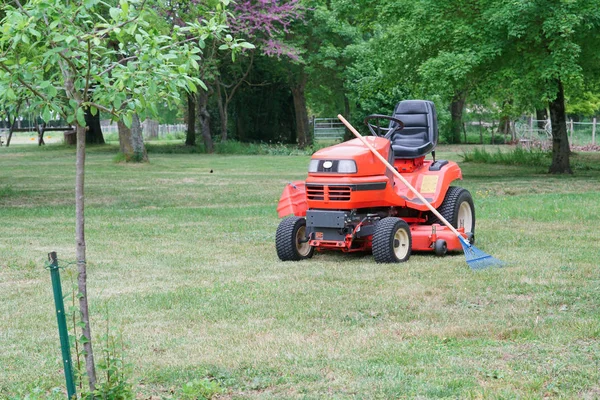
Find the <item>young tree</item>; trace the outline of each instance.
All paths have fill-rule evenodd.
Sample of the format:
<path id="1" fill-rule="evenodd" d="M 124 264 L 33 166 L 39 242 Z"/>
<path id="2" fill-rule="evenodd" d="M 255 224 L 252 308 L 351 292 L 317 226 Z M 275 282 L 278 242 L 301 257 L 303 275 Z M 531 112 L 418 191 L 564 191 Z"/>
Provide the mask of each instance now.
<path id="1" fill-rule="evenodd" d="M 76 126 L 77 138 L 75 200 L 76 216 L 76 256 L 78 267 L 78 282 L 87 375 L 91 392 L 95 390 L 96 379 L 89 318 L 87 290 L 86 246 L 84 230 L 85 114 L 87 109 L 94 116 L 101 110 L 123 121 L 129 128 L 132 124 L 134 114 L 143 115 L 155 111 L 153 100 L 159 98 L 169 102 L 178 102 L 180 89 L 193 92 L 204 83 L 190 75 L 199 67 L 202 42 L 211 35 L 223 33 L 222 14 L 214 14 L 202 22 L 175 29 L 170 36 L 160 35 L 148 22 L 152 14 L 144 7 L 145 1 L 123 0 L 110 4 L 97 0 L 66 1 L 32 0 L 22 3 L 18 0 L 0 4 L 0 14 L 5 13 L 0 26 L 0 79 L 6 87 L 26 89 L 31 97 L 30 106 L 38 111 L 45 121 L 49 121 L 57 113 Z M 107 18 L 103 16 L 108 6 Z"/>

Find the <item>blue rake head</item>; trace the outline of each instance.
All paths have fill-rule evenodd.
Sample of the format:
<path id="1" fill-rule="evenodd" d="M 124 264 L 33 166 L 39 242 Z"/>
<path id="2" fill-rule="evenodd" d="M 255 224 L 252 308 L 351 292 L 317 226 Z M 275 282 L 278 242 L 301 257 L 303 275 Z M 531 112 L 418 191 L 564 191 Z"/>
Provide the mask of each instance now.
<path id="1" fill-rule="evenodd" d="M 462 237 L 459 237 L 461 244 L 463 248 L 466 261 L 469 266 L 472 270 L 478 270 L 487 268 L 492 267 L 500 267 L 504 266 L 504 262 L 495 258 L 481 250 L 477 248 Z"/>

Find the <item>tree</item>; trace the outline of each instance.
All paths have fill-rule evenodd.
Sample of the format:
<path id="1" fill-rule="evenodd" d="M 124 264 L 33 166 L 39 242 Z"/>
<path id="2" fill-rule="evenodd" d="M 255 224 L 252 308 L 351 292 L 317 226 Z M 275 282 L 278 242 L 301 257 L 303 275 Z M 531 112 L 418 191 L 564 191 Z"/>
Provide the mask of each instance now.
<path id="1" fill-rule="evenodd" d="M 504 1 L 490 2 L 486 17 L 503 44 L 503 69 L 514 71 L 511 75 L 519 77 L 510 83 L 516 94 L 523 98 L 533 98 L 532 103 L 543 101 L 548 104 L 552 129 L 552 161 L 549 173 L 571 173 L 570 160 L 570 150 L 566 126 L 565 103 L 565 86 L 582 86 L 584 81 L 597 73 L 600 55 L 597 50 L 600 46 L 600 11 L 595 0 L 575 0 L 567 2 L 557 2 L 542 0 L 523 2 Z"/>
<path id="2" fill-rule="evenodd" d="M 303 21 L 304 9 L 299 0 L 292 0 L 285 2 L 273 0 L 266 1 L 246 0 L 235 4 L 232 10 L 231 29 L 233 33 L 253 43 L 252 47 L 245 45 L 244 58 L 243 62 L 232 63 L 222 59 L 216 63 L 217 69 L 214 75 L 214 83 L 221 126 L 221 140 L 225 141 L 228 136 L 229 106 L 243 84 L 249 84 L 249 76 L 253 68 L 255 57 L 275 57 L 279 59 L 299 61 L 297 49 L 289 44 L 287 39 L 292 33 L 291 27 L 295 21 Z M 306 144 L 302 141 L 302 148 Z"/>
<path id="3" fill-rule="evenodd" d="M 52 119 L 52 114 L 58 114 L 77 127 L 77 142 L 75 197 L 76 219 L 76 255 L 78 267 L 78 282 L 87 376 L 91 393 L 95 390 L 96 378 L 88 309 L 84 201 L 85 143 L 86 109 L 94 116 L 101 110 L 123 120 L 129 128 L 132 124 L 134 114 L 145 115 L 156 110 L 150 100 L 161 98 L 169 102 L 179 102 L 179 89 L 193 91 L 204 83 L 189 75 L 198 68 L 202 41 L 211 34 L 219 33 L 226 28 L 220 23 L 221 14 L 216 14 L 204 22 L 177 29 L 169 36 L 159 35 L 148 22 L 151 13 L 144 6 L 144 2 L 122 0 L 111 5 L 97 0 L 69 1 L 31 0 L 23 4 L 17 0 L 0 5 L 0 14 L 4 13 L 0 28 L 0 82 L 12 89 L 26 90 L 31 96 L 30 107 L 35 108 L 46 122 Z M 101 16 L 108 6 L 108 18 Z"/>

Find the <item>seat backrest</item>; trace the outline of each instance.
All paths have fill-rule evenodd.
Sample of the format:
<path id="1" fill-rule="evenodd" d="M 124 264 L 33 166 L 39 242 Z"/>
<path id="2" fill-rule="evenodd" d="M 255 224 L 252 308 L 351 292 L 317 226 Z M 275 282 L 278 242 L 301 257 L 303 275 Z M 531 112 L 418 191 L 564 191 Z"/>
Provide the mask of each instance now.
<path id="1" fill-rule="evenodd" d="M 390 139 L 395 158 L 415 158 L 426 155 L 434 149 L 437 144 L 438 135 L 437 117 L 434 102 L 423 100 L 405 100 L 398 103 L 395 109 L 393 116 L 404 122 L 404 128 L 398 132 L 394 133 Z M 391 122 L 390 128 L 396 123 Z"/>

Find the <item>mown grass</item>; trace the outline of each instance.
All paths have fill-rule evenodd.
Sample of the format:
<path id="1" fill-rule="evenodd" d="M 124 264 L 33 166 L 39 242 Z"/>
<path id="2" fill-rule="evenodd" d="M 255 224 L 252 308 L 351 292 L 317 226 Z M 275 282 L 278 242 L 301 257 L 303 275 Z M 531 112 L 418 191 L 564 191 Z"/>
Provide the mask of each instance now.
<path id="1" fill-rule="evenodd" d="M 274 236 L 278 221 L 275 209 L 285 183 L 306 177 L 308 156 L 265 156 L 150 153 L 151 163 L 139 165 L 113 163 L 116 147 L 92 147 L 88 153 L 86 216 L 92 327 L 97 337 L 105 326 L 105 311 L 108 307 L 111 324 L 121 329 L 127 344 L 127 361 L 134 365 L 135 390 L 141 398 L 173 398 L 185 382 L 206 377 L 217 380 L 226 391 L 222 398 L 598 398 L 600 394 L 600 282 L 597 222 L 600 218 L 600 154 L 580 153 L 572 161 L 583 166 L 574 176 L 548 176 L 545 167 L 462 163 L 464 180 L 459 184 L 473 192 L 477 213 L 477 246 L 509 264 L 504 268 L 472 273 L 461 254 L 438 258 L 425 254 L 413 255 L 407 264 L 375 265 L 371 256 L 324 253 L 299 263 L 280 263 L 274 251 Z M 21 397 L 37 388 L 47 392 L 64 384 L 49 275 L 43 268 L 47 252 L 56 251 L 63 262 L 74 261 L 74 150 L 61 146 L 0 148 L 0 398 Z M 438 158 L 460 160 L 466 148 L 438 148 Z M 62 272 L 67 292 L 72 266 Z"/>

